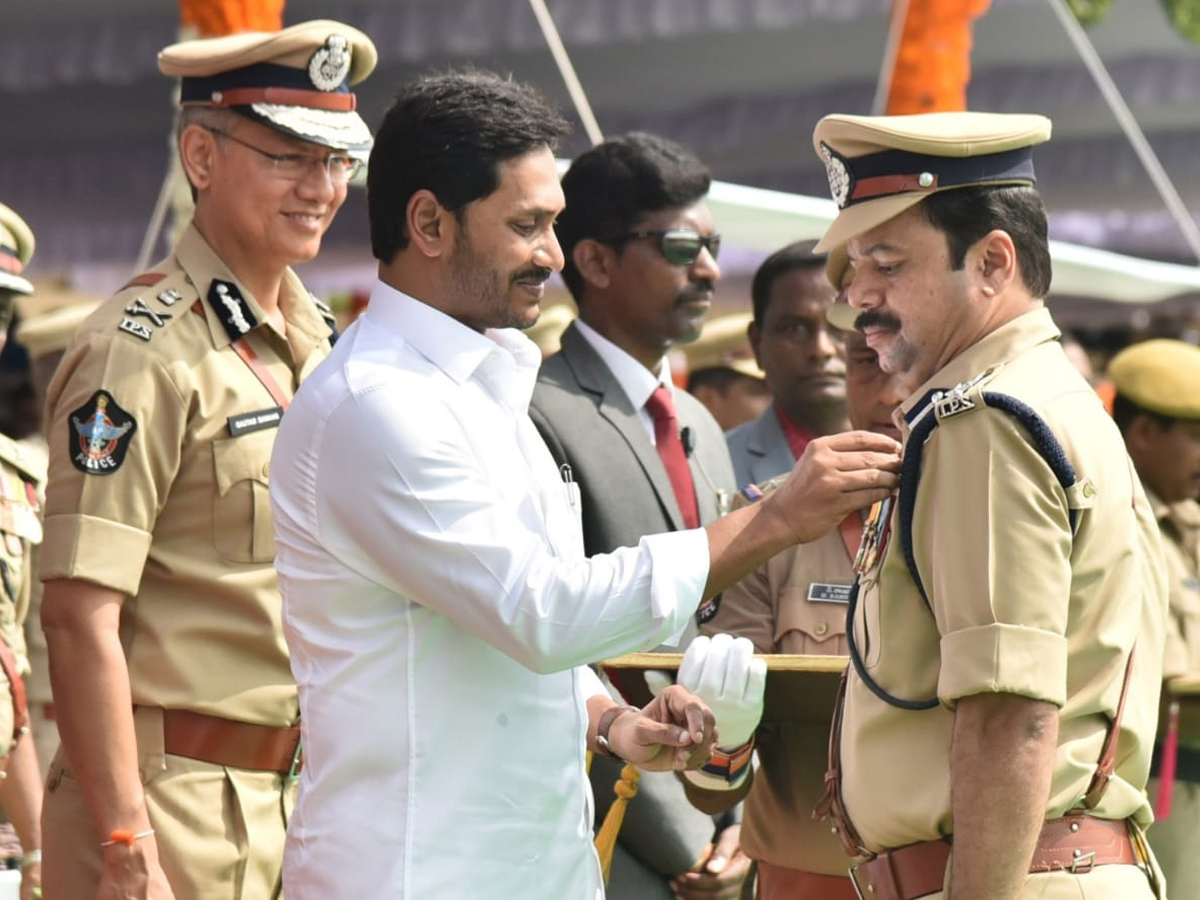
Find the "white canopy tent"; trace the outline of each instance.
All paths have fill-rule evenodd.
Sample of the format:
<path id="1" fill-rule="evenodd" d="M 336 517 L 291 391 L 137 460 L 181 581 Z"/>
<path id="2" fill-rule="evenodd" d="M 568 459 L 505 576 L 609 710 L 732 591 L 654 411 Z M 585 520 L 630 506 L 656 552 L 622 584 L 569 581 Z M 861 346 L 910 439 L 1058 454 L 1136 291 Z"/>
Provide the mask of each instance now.
<path id="1" fill-rule="evenodd" d="M 713 191 L 721 228 L 748 264 L 787 241 L 818 233 L 832 211 L 825 197 L 825 175 L 810 148 L 811 127 L 825 112 L 869 112 L 887 37 L 890 0 L 545 0 L 601 127 L 610 135 L 638 128 L 659 132 L 694 148 L 722 180 Z M 40 237 L 34 275 L 67 270 L 86 289 L 106 293 L 126 275 L 141 242 L 166 165 L 171 85 L 155 72 L 154 51 L 176 38 L 177 7 L 159 0 L 48 0 L 35 4 L 8 4 L 0 37 L 0 102 L 6 135 L 0 146 L 0 197 L 26 215 Z M 1187 246 L 1046 0 L 994 0 L 988 14 L 976 23 L 970 103 L 974 109 L 1043 112 L 1055 121 L 1055 138 L 1036 155 L 1040 186 L 1047 199 L 1054 238 L 1178 262 L 1189 258 Z M 333 15 L 366 30 L 380 47 L 380 67 L 359 93 L 367 121 L 376 121 L 398 82 L 428 68 L 468 62 L 504 70 L 537 85 L 567 108 L 571 102 L 527 0 L 348 0 L 332 10 L 327 0 L 287 0 L 286 22 Z M 1190 211 L 1200 207 L 1200 49 L 1170 29 L 1158 0 L 1121 0 L 1089 35 Z M 1056 245 L 1056 290 L 1144 303 L 1197 290 L 1195 273 Z M 332 286 L 341 273 L 370 273 L 362 196 L 353 196 L 329 235 L 315 279 Z M 563 150 L 571 155 L 588 145 L 581 130 Z"/>

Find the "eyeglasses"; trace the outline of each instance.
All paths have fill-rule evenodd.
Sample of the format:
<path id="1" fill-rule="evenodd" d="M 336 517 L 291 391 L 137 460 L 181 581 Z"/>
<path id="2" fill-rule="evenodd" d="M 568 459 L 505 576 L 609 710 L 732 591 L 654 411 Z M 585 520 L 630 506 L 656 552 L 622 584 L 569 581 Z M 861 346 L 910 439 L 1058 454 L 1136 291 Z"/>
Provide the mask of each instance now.
<path id="1" fill-rule="evenodd" d="M 672 264 L 683 266 L 691 266 L 700 255 L 702 249 L 707 249 L 714 261 L 718 257 L 721 240 L 720 234 L 701 235 L 698 231 L 688 229 L 669 229 L 631 232 L 621 236 L 615 240 L 625 240 L 651 238 L 658 239 L 660 253 Z"/>
<path id="2" fill-rule="evenodd" d="M 355 177 L 362 169 L 362 161 L 345 153 L 335 153 L 324 156 L 294 153 L 284 154 L 274 154 L 260 148 L 223 130 L 208 126 L 202 126 L 211 133 L 234 142 L 253 151 L 271 162 L 275 173 L 282 178 L 295 181 L 300 181 L 309 175 L 315 166 L 323 168 L 334 183 L 344 183 Z"/>

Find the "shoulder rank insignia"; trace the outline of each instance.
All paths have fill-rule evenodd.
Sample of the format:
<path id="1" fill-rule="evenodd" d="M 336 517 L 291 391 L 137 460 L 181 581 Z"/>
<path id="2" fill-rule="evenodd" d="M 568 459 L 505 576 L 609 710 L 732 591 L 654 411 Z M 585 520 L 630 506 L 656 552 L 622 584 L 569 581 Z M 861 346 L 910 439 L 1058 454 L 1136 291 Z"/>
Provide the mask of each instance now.
<path id="1" fill-rule="evenodd" d="M 331 307 L 314 295 L 310 293 L 310 297 L 317 308 L 319 313 L 330 330 L 329 342 L 332 347 L 336 343 L 340 335 L 335 316 Z"/>
<path id="2" fill-rule="evenodd" d="M 994 369 L 990 369 L 967 381 L 961 382 L 947 391 L 939 390 L 934 392 L 929 400 L 935 416 L 939 421 L 977 408 L 977 402 L 970 395 L 974 389 L 993 374 Z"/>
<path id="3" fill-rule="evenodd" d="M 211 283 L 207 296 L 208 302 L 232 341 L 236 340 L 246 334 L 258 325 L 258 321 L 247 302 L 236 285 L 230 282 L 215 280 Z"/>
<path id="4" fill-rule="evenodd" d="M 104 390 L 98 390 L 84 405 L 73 411 L 70 420 L 69 439 L 72 450 L 72 461 L 76 468 L 85 474 L 106 475 L 117 471 L 123 462 L 132 437 L 137 429 L 137 421 L 119 406 L 111 394 Z"/>

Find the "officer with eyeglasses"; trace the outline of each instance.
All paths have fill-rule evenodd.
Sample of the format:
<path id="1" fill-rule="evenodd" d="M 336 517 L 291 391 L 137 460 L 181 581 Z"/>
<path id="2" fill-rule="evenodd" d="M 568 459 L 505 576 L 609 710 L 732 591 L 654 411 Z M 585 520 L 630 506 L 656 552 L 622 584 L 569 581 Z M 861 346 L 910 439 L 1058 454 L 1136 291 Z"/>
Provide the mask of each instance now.
<path id="1" fill-rule="evenodd" d="M 608 140 L 577 157 L 561 182 L 567 205 L 556 226 L 565 261 L 563 276 L 580 312 L 561 337 L 561 351 L 543 363 L 529 412 L 558 463 L 567 465 L 580 490 L 585 552 L 590 556 L 637 544 L 644 536 L 707 525 L 727 511 L 737 484 L 720 425 L 696 398 L 673 386 L 667 351 L 698 338 L 715 295 L 720 238 L 706 200 L 711 181 L 709 169 L 686 148 L 654 135 L 637 133 Z M 694 810 L 672 773 L 643 773 L 637 799 L 630 804 L 614 855 L 608 895 L 613 900 L 665 900 L 716 884 L 691 883 L 701 878 L 735 885 L 745 878 L 748 862 L 738 851 L 738 827 Z M 590 772 L 600 822 L 605 812 L 620 765 L 597 757 Z M 708 849 L 715 845 L 708 875 L 688 871 L 707 862 Z M 679 639 L 685 645 L 698 631 L 694 621 Z M 701 621 L 716 611 L 712 600 L 697 613 Z"/>
<path id="2" fill-rule="evenodd" d="M 48 775 L 45 805 L 46 898 L 270 898 L 280 896 L 283 846 L 300 764 L 298 701 L 282 630 L 268 485 L 270 455 L 279 423 L 299 383 L 327 356 L 337 335 L 331 312 L 306 290 L 290 266 L 313 259 L 373 139 L 350 90 L 373 70 L 378 54 L 365 34 L 335 21 L 313 21 L 274 33 L 249 33 L 177 44 L 159 53 L 160 71 L 181 79 L 177 139 L 180 159 L 196 203 L 193 220 L 167 259 L 133 278 L 81 326 L 48 391 L 49 477 L 41 574 L 45 587 L 42 613 L 62 747 Z"/>

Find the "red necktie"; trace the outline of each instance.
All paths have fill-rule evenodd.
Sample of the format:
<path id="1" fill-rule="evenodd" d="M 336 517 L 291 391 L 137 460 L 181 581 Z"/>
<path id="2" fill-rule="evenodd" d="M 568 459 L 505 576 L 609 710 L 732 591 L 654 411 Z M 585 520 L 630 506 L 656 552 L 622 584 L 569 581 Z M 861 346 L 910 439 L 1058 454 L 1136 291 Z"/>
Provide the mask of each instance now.
<path id="1" fill-rule="evenodd" d="M 665 468 L 681 511 L 686 528 L 691 529 L 699 526 L 699 518 L 694 486 L 686 454 L 680 437 L 672 395 L 667 387 L 660 385 L 647 401 L 646 407 L 654 421 L 657 450 Z"/>

